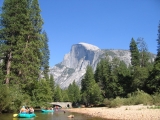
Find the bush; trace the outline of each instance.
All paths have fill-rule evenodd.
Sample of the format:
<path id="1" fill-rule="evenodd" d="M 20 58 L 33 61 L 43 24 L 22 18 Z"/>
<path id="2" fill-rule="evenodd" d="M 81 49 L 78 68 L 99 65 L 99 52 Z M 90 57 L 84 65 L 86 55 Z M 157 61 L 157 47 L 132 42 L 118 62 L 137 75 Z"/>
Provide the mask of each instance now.
<path id="1" fill-rule="evenodd" d="M 1 92 L 0 97 L 0 113 L 7 108 L 8 108 L 8 107 L 12 101 L 12 99 L 10 97 L 10 91 L 8 86 L 4 84 L 5 85 L 1 85 L 0 83 L 0 94 Z"/>
<path id="2" fill-rule="evenodd" d="M 141 90 L 138 90 L 134 92 L 127 95 L 128 96 L 127 98 L 123 98 L 117 97 L 114 99 L 104 99 L 103 105 L 104 104 L 106 105 L 104 106 L 111 107 L 119 107 L 123 105 L 136 105 L 140 104 L 149 105 L 154 105 L 152 104 L 159 106 L 160 106 L 160 94 L 158 93 L 156 93 L 153 95 L 152 96 L 148 94 Z"/>
<path id="3" fill-rule="evenodd" d="M 110 107 L 119 107 L 123 105 L 124 101 L 124 99 L 119 97 L 115 97 L 117 98 L 112 101 L 111 102 Z"/>
<path id="4" fill-rule="evenodd" d="M 103 103 L 106 107 L 110 106 L 111 102 L 111 100 L 110 100 L 106 98 L 106 100 L 105 98 Z"/>
<path id="5" fill-rule="evenodd" d="M 141 90 L 137 90 L 137 91 L 132 93 L 129 99 L 130 99 L 130 104 L 135 105 L 141 104 L 148 105 L 152 105 L 153 103 L 153 101 L 152 96 L 151 96 L 143 91 Z"/>
<path id="6" fill-rule="evenodd" d="M 154 93 L 156 94 L 152 95 L 154 105 L 160 106 L 160 93 Z"/>

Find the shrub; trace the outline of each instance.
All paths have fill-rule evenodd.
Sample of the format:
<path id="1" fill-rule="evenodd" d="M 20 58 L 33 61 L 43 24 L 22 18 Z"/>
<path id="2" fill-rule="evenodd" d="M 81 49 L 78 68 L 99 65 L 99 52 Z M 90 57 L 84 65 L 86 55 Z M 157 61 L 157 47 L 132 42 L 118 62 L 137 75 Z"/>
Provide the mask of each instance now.
<path id="1" fill-rule="evenodd" d="M 129 97 L 128 99 L 127 97 L 127 102 L 129 105 L 133 104 L 131 105 L 136 105 L 140 104 L 149 105 L 153 104 L 153 101 L 152 96 L 151 96 L 143 91 L 142 90 L 138 90 L 128 95 Z"/>
<path id="2" fill-rule="evenodd" d="M 160 106 L 160 94 L 158 93 L 155 93 L 153 96 L 152 94 L 153 100 L 154 105 Z"/>
<path id="3" fill-rule="evenodd" d="M 150 95 L 141 90 L 138 90 L 134 92 L 127 95 L 127 98 L 123 98 L 117 97 L 114 99 L 104 99 L 103 105 L 104 104 L 106 105 L 104 106 L 111 107 L 119 107 L 123 105 L 136 105 L 140 104 L 149 105 L 153 105 L 160 106 L 160 94 L 158 93 L 153 94 L 155 95 Z M 160 107 L 156 107 L 159 108 L 160 108 Z"/>
<path id="4" fill-rule="evenodd" d="M 111 102 L 110 107 L 118 107 L 122 106 L 124 101 L 123 98 L 117 97 L 115 97 L 117 98 L 112 101 Z"/>
<path id="5" fill-rule="evenodd" d="M 106 107 L 110 106 L 111 102 L 111 100 L 110 100 L 106 98 L 106 100 L 105 98 L 103 103 Z"/>

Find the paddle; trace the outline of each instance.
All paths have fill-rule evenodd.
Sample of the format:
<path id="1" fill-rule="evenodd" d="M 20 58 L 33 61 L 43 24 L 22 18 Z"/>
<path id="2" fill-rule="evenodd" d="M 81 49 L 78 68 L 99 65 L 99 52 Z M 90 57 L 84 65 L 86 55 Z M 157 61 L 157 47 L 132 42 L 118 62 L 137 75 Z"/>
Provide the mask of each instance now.
<path id="1" fill-rule="evenodd" d="M 13 117 L 17 117 L 19 115 L 17 114 L 13 114 Z"/>

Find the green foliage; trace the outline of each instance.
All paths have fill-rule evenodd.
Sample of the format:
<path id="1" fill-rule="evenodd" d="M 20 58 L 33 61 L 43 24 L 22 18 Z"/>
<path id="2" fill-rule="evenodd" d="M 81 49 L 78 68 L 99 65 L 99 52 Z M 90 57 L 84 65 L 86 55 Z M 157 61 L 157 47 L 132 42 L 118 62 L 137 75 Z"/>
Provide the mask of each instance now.
<path id="1" fill-rule="evenodd" d="M 28 24 L 29 18 L 28 13 L 28 9 L 26 8 L 27 4 L 28 3 L 24 0 L 20 1 L 12 0 L 14 1 L 4 0 L 4 3 L 2 7 L 2 10 L 0 22 L 0 40 L 2 44 L 3 42 L 3 48 L 1 52 L 3 53 L 3 57 L 2 59 L 4 63 L 3 69 L 6 79 L 5 78 L 5 83 L 9 83 L 11 78 L 16 78 L 16 74 L 17 76 L 20 72 L 21 64 L 20 65 L 22 58 L 18 55 L 22 55 L 23 52 L 22 47 L 23 49 L 25 45 L 23 41 L 25 40 L 27 35 L 29 31 L 26 31 L 27 28 L 28 30 L 31 26 Z M 18 62 L 16 61 L 19 61 L 19 65 L 17 65 Z M 22 27 L 25 25 L 26 25 L 26 27 Z M 18 78 L 17 80 L 19 80 Z"/>
<path id="2" fill-rule="evenodd" d="M 129 104 L 135 105 L 142 104 L 146 105 L 150 105 L 154 103 L 153 102 L 152 96 L 151 96 L 143 91 L 141 90 L 142 91 L 138 90 L 130 94 L 130 97 L 128 98 L 131 103 Z"/>
<path id="3" fill-rule="evenodd" d="M 118 69 L 120 65 L 118 64 L 120 64 L 120 60 L 118 58 L 114 58 L 111 63 L 111 70 L 110 75 L 107 86 L 106 85 L 108 98 L 115 98 L 115 97 L 120 95 L 123 94 L 123 89 L 121 85 L 120 84 L 118 76 L 119 69 Z"/>
<path id="4" fill-rule="evenodd" d="M 104 105 L 105 103 L 105 106 L 110 107 L 119 107 L 123 105 L 136 105 L 140 104 L 147 105 L 154 105 L 159 106 L 160 104 L 160 100 L 159 102 L 160 96 L 160 94 L 159 93 L 153 94 L 155 95 L 150 95 L 144 92 L 145 91 L 138 90 L 136 91 L 127 95 L 129 96 L 126 98 L 117 97 L 114 99 L 105 99 L 103 102 Z"/>
<path id="5" fill-rule="evenodd" d="M 148 78 L 149 74 L 148 68 L 146 67 L 135 67 L 133 74 L 133 78 L 132 76 L 133 82 L 132 83 L 133 91 L 135 91 L 137 89 L 143 90 L 145 85 L 146 79 Z"/>
<path id="6" fill-rule="evenodd" d="M 95 104 L 97 105 L 102 103 L 104 98 L 109 98 L 104 100 L 105 105 L 111 107 L 117 107 L 123 105 L 149 104 L 153 104 L 160 105 L 159 101 L 160 97 L 159 93 L 160 91 L 160 34 L 160 25 L 159 23 L 158 36 L 158 40 L 157 38 L 158 46 L 157 57 L 154 63 L 149 63 L 149 55 L 147 50 L 147 46 L 145 42 L 142 38 L 139 38 L 136 43 L 133 37 L 130 43 L 131 60 L 132 70 L 130 66 L 126 67 L 125 63 L 116 58 L 109 62 L 109 57 L 107 56 L 98 63 L 96 70 L 94 74 L 91 66 L 88 66 L 84 77 L 81 82 L 81 89 L 76 85 L 75 81 L 69 85 L 68 89 L 62 90 L 59 86 L 55 86 L 53 75 L 49 77 L 48 73 L 49 69 L 49 57 L 48 40 L 47 33 L 44 31 L 42 34 L 42 29 L 43 21 L 40 14 L 41 10 L 40 11 L 38 0 L 4 0 L 4 3 L 2 7 L 2 12 L 0 16 L 0 78 L 0 111 L 5 110 L 10 110 L 14 111 L 19 109 L 19 107 L 23 105 L 28 106 L 48 106 L 48 103 L 53 101 L 57 102 L 66 101 L 70 101 L 74 103 L 78 102 L 82 102 L 87 104 Z M 75 70 L 69 68 L 63 74 L 72 74 Z M 111 56 L 115 56 L 115 53 L 107 50 L 105 54 L 110 54 Z M 39 79 L 41 70 L 43 72 L 45 79 Z M 60 68 L 65 66 L 58 64 L 56 66 Z M 126 97 L 128 93 L 128 98 L 119 98 L 122 97 Z M 147 93 L 143 92 L 142 90 L 149 92 Z M 121 52 L 120 55 L 124 55 Z"/>
<path id="7" fill-rule="evenodd" d="M 38 82 L 37 82 L 34 90 L 32 90 L 33 98 L 32 96 L 33 102 L 34 102 L 32 106 L 45 106 L 50 102 L 52 102 L 52 92 L 50 86 L 50 84 L 44 79 L 42 79 Z"/>
<path id="8" fill-rule="evenodd" d="M 122 106 L 124 101 L 122 101 L 124 100 L 119 97 L 117 97 L 113 100 L 112 100 L 109 106 L 110 107 L 118 107 Z"/>
<path id="9" fill-rule="evenodd" d="M 40 13 L 39 5 L 37 0 L 29 1 L 31 2 L 24 0 L 4 0 L 4 3 L 2 7 L 2 11 L 0 21 L 0 43 L 2 43 L 3 48 L 0 52 L 2 52 L 0 54 L 3 54 L 2 60 L 4 64 L 2 64 L 3 73 L 5 77 L 5 83 L 13 83 L 20 84 L 18 83 L 30 84 L 33 80 L 37 80 L 39 77 L 40 67 L 40 63 L 42 56 L 40 49 L 42 47 L 41 34 L 42 25 L 43 23 L 41 18 Z"/>
<path id="10" fill-rule="evenodd" d="M 62 90 L 62 96 L 63 102 L 69 102 L 70 100 L 69 101 L 68 90 L 66 89 L 64 90 Z"/>
<path id="11" fill-rule="evenodd" d="M 85 75 L 83 80 L 82 78 L 81 84 L 82 88 L 81 89 L 82 98 L 82 102 L 88 104 L 86 105 L 90 104 L 97 103 L 98 99 L 101 99 L 101 97 L 99 98 L 96 97 L 101 96 L 100 88 L 99 87 L 95 81 L 93 71 L 91 66 L 87 66 L 86 74 Z M 95 90 L 96 89 L 98 90 Z M 98 95 L 95 95 L 96 94 Z"/>
<path id="12" fill-rule="evenodd" d="M 157 57 L 160 57 L 160 22 L 159 20 L 158 30 L 158 34 L 156 35 L 158 35 L 157 42 Z"/>
<path id="13" fill-rule="evenodd" d="M 107 91 L 108 92 L 107 86 L 109 82 L 110 72 L 110 64 L 108 60 L 109 59 L 102 59 L 97 65 L 97 67 L 95 71 L 94 77 L 97 84 L 98 84 L 102 91 L 103 96 L 105 97 L 109 96 L 108 95 Z"/>
<path id="14" fill-rule="evenodd" d="M 133 66 L 139 66 L 140 65 L 139 52 L 139 51 L 137 47 L 136 41 L 132 38 L 130 44 L 131 60 L 132 67 Z"/>
<path id="15" fill-rule="evenodd" d="M 131 92 L 131 72 L 130 67 L 126 67 L 128 66 L 122 61 L 121 60 L 117 68 L 117 72 L 118 82 L 121 87 L 122 91 L 118 96 L 125 97 L 127 94 Z"/>
<path id="16" fill-rule="evenodd" d="M 20 106 L 25 105 L 25 106 L 29 106 L 31 103 L 31 99 L 29 95 L 21 91 L 18 85 L 11 85 L 9 86 L 5 84 L 0 84 L 0 93 L 1 91 L 0 100 L 0 113 L 3 110 L 14 111 L 18 111 Z"/>
<path id="17" fill-rule="evenodd" d="M 103 101 L 103 104 L 106 106 L 110 106 L 111 102 L 111 100 L 107 98 L 106 97 Z"/>
<path id="18" fill-rule="evenodd" d="M 98 84 L 94 84 L 93 89 L 91 95 L 91 100 L 90 100 L 92 104 L 101 104 L 103 100 L 103 97 L 101 93 L 100 86 L 99 88 Z"/>
<path id="19" fill-rule="evenodd" d="M 7 107 L 11 104 L 12 100 L 11 98 L 10 100 L 10 93 L 9 89 L 7 85 L 4 85 L 0 84 L 0 94 L 1 92 L 0 97 L 0 112 L 3 112 L 1 111 L 6 109 L 6 107 Z"/>
<path id="20" fill-rule="evenodd" d="M 149 54 L 148 50 L 147 45 L 144 40 L 143 38 L 138 38 L 136 43 L 133 37 L 130 44 L 131 59 L 132 69 L 132 79 L 131 77 L 132 83 L 131 82 L 132 86 L 132 91 L 133 93 L 136 89 L 145 90 L 146 92 L 146 83 L 149 76 L 149 72 L 151 71 L 152 67 L 152 63 L 150 63 L 149 58 L 150 57 Z"/>
<path id="21" fill-rule="evenodd" d="M 143 67 L 147 67 L 149 62 L 149 58 L 150 58 L 148 50 L 147 45 L 144 40 L 143 38 L 138 38 L 137 41 L 137 48 L 138 46 L 140 57 L 139 55 L 140 61 L 140 66 Z"/>
<path id="22" fill-rule="evenodd" d="M 157 44 L 158 42 L 157 56 L 154 63 L 154 66 L 146 83 L 147 88 L 147 92 L 151 94 L 152 94 L 156 92 L 160 92 L 160 73 L 159 75 L 160 71 L 160 24 L 159 22 L 158 31 L 158 35 Z"/>
<path id="23" fill-rule="evenodd" d="M 83 78 L 81 82 L 82 88 L 81 89 L 82 93 L 85 91 L 90 92 L 92 85 L 93 87 L 94 82 L 94 78 L 93 71 L 91 66 L 87 66 L 86 74 L 85 75 L 84 80 Z"/>
<path id="24" fill-rule="evenodd" d="M 62 102 L 63 101 L 63 97 L 61 88 L 60 88 L 58 84 L 55 89 L 54 100 L 56 102 Z"/>
<path id="25" fill-rule="evenodd" d="M 151 72 L 146 84 L 147 84 L 148 91 L 151 95 L 152 94 L 155 92 L 160 92 L 160 73 L 159 75 L 160 69 L 160 57 L 157 57 L 155 62 L 153 70 Z"/>
<path id="26" fill-rule="evenodd" d="M 50 54 L 48 44 L 48 39 L 47 34 L 44 30 L 42 34 L 43 36 L 43 40 L 42 38 L 43 44 L 43 46 L 41 50 L 42 50 L 42 57 L 41 66 L 41 70 L 42 70 L 44 75 L 47 80 L 48 78 L 49 66 L 49 62 L 50 56 L 49 58 Z"/>
<path id="27" fill-rule="evenodd" d="M 68 96 L 70 101 L 73 102 L 74 100 L 74 89 L 72 84 L 71 83 L 68 87 Z"/>
<path id="28" fill-rule="evenodd" d="M 54 101 L 54 97 L 55 89 L 55 82 L 53 76 L 54 75 L 50 75 L 49 84 L 51 89 L 52 95 L 52 101 Z"/>
<path id="29" fill-rule="evenodd" d="M 69 101 L 73 102 L 74 103 L 79 102 L 81 99 L 80 90 L 78 84 L 77 86 L 74 80 L 73 83 L 69 85 L 68 89 L 68 93 Z"/>
<path id="30" fill-rule="evenodd" d="M 109 62 L 108 59 L 102 59 L 97 65 L 97 67 L 94 74 L 95 80 L 98 84 L 101 89 L 102 93 L 103 93 L 104 97 L 111 98 L 115 98 L 117 96 L 123 96 L 127 95 L 127 93 L 131 91 L 130 88 L 131 80 L 130 69 L 128 68 L 127 67 L 125 63 L 121 61 L 117 58 L 114 58 L 113 60 Z"/>
<path id="31" fill-rule="evenodd" d="M 160 93 L 155 93 L 152 95 L 153 99 L 153 104 L 156 105 L 160 106 Z"/>
<path id="32" fill-rule="evenodd" d="M 50 81 L 48 75 L 49 64 L 48 61 L 49 59 L 48 40 L 46 32 L 41 33 L 42 29 L 43 21 L 40 14 L 41 10 L 40 11 L 38 0 L 4 0 L 2 8 L 2 12 L 0 16 L 0 69 L 1 67 L 0 74 L 0 89 L 1 93 L 0 100 L 1 100 L 0 107 L 0 111 L 5 109 L 10 110 L 18 110 L 20 106 L 24 105 L 31 106 L 41 106 L 48 103 L 52 101 L 54 90 L 54 81 L 52 76 Z M 44 73 L 46 80 L 40 80 L 38 81 L 40 73 L 41 67 L 43 67 Z M 9 85 L 3 85 L 2 83 L 5 83 Z M 43 66 L 42 63 L 46 63 Z"/>
<path id="33" fill-rule="evenodd" d="M 160 106 L 152 106 L 150 107 L 148 108 L 150 109 L 160 109 Z"/>

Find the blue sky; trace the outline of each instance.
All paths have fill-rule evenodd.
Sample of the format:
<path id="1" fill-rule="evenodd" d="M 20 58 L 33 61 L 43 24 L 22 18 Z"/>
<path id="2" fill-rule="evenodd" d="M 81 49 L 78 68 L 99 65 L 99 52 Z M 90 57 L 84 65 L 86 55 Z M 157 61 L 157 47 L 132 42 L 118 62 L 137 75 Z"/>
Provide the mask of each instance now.
<path id="1" fill-rule="evenodd" d="M 50 59 L 50 67 L 52 67 L 56 64 L 62 61 L 65 54 L 69 53 L 72 45 L 81 42 L 85 42 L 96 46 L 102 49 L 123 49 L 128 50 L 132 36 L 136 41 L 138 37 L 144 38 L 144 39 L 148 46 L 148 50 L 153 53 L 157 54 L 157 40 L 156 42 L 158 31 L 158 26 L 160 18 L 160 0 L 39 0 L 40 7 L 42 11 L 41 14 L 44 21 L 43 29 L 46 31 L 49 39 Z M 2 5 L 2 0 L 0 0 L 0 5 Z"/>

